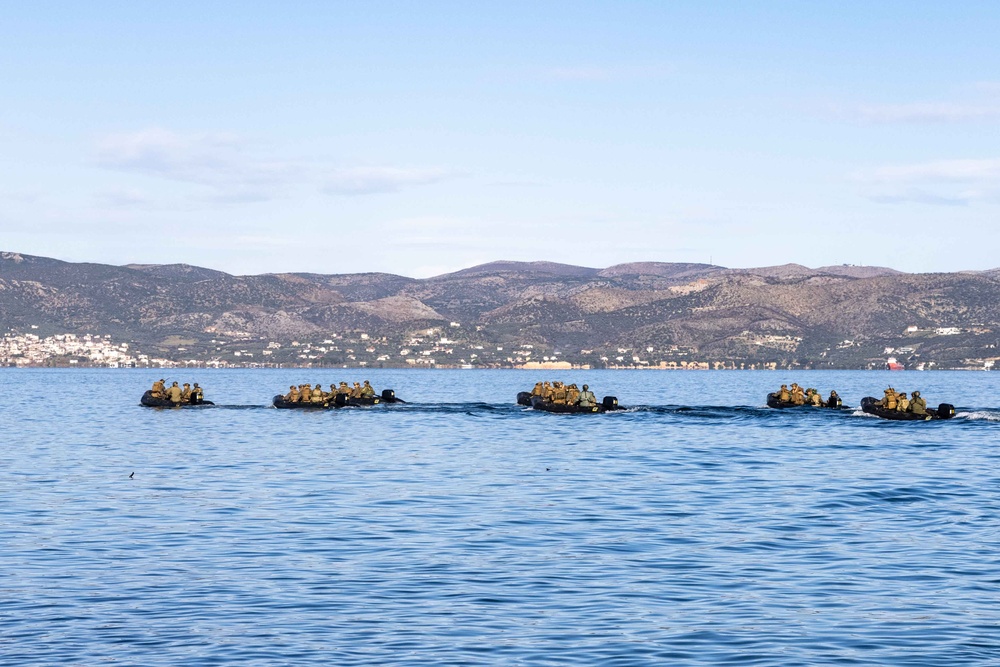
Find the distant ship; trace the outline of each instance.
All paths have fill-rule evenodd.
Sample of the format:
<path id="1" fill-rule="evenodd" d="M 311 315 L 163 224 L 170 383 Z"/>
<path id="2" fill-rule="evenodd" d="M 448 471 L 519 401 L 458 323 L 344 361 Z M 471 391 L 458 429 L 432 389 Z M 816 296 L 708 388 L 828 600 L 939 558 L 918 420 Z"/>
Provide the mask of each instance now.
<path id="1" fill-rule="evenodd" d="M 894 371 L 900 371 L 905 369 L 904 365 L 898 362 L 895 357 L 889 357 L 886 362 L 887 370 Z"/>

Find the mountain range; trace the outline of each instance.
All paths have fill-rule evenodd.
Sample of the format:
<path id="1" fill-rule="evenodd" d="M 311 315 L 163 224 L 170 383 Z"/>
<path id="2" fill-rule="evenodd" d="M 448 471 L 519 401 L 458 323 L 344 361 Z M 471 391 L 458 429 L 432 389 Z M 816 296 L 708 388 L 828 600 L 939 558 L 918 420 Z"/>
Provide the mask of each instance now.
<path id="1" fill-rule="evenodd" d="M 912 274 L 887 268 L 849 265 L 811 268 L 795 264 L 736 270 L 708 264 L 643 262 L 592 268 L 545 262 L 498 261 L 422 280 L 384 273 L 336 274 L 289 273 L 240 276 L 184 264 L 119 266 L 71 262 L 4 251 L 0 256 L 0 329 L 9 332 L 107 334 L 169 359 L 231 359 L 240 350 L 257 355 L 270 344 L 271 358 L 285 363 L 322 364 L 415 365 L 399 351 L 430 345 L 440 364 L 506 366 L 544 359 L 595 365 L 675 365 L 696 362 L 713 366 L 845 368 L 879 367 L 891 353 L 907 363 L 949 368 L 980 367 L 996 357 L 1000 336 L 1000 271 Z M 322 355 L 302 356 L 297 347 L 326 347 Z"/>

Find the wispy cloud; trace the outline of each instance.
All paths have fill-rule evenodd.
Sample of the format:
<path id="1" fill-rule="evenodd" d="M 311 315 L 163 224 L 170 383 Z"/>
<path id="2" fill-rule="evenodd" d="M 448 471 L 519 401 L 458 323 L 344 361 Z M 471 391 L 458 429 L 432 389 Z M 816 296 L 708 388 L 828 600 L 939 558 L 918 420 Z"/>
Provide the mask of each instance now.
<path id="1" fill-rule="evenodd" d="M 896 165 L 888 165 L 854 175 L 857 180 L 864 184 L 869 199 L 882 203 L 895 203 L 908 202 L 938 205 L 966 205 L 976 201 L 993 201 L 1000 198 L 1000 159 L 953 159 Z"/>
<path id="2" fill-rule="evenodd" d="M 108 135 L 99 140 L 97 148 L 97 163 L 104 168 L 132 174 L 138 174 L 201 187 L 204 191 L 200 199 L 216 203 L 242 203 L 266 201 L 283 195 L 295 187 L 311 187 L 330 195 L 367 195 L 396 192 L 407 187 L 431 184 L 456 176 L 453 172 L 439 167 L 404 168 L 391 166 L 371 167 L 344 167 L 315 159 L 274 157 L 264 148 L 236 135 L 217 133 L 182 134 L 159 128 L 151 128 L 136 132 Z M 128 198 L 120 196 L 110 203 L 123 206 Z"/>
<path id="3" fill-rule="evenodd" d="M 918 124 L 991 122 L 1000 120 L 1000 82 L 981 81 L 957 86 L 938 99 L 909 100 L 900 102 L 871 102 L 849 105 L 837 105 L 831 110 L 839 117 L 856 122 L 876 124 Z"/>
<path id="4" fill-rule="evenodd" d="M 585 65 L 549 67 L 542 70 L 543 77 L 552 80 L 588 82 L 606 82 L 657 78 L 669 75 L 674 71 L 673 66 L 662 65 L 615 65 L 605 66 Z"/>
<path id="5" fill-rule="evenodd" d="M 860 121 L 872 123 L 949 123 L 1000 120 L 1000 104 L 966 104 L 939 102 L 920 102 L 905 104 L 879 104 L 863 105 L 857 108 L 856 114 Z"/>
<path id="6" fill-rule="evenodd" d="M 99 203 L 103 206 L 114 208 L 123 208 L 144 207 L 149 205 L 151 201 L 148 195 L 143 191 L 133 188 L 117 188 L 105 192 L 99 193 L 96 197 Z"/>
<path id="7" fill-rule="evenodd" d="M 406 186 L 425 185 L 439 182 L 455 176 L 447 170 L 436 168 L 361 167 L 334 170 L 324 178 L 323 192 L 334 195 L 360 195 L 397 192 Z"/>
<path id="8" fill-rule="evenodd" d="M 163 178 L 169 180 L 199 185 L 211 190 L 211 198 L 222 201 L 257 201 L 273 198 L 282 187 L 301 174 L 301 166 L 291 161 L 263 157 L 253 151 L 247 141 L 231 134 L 178 134 L 158 127 L 135 132 L 105 136 L 98 144 L 98 163 L 105 168 Z"/>

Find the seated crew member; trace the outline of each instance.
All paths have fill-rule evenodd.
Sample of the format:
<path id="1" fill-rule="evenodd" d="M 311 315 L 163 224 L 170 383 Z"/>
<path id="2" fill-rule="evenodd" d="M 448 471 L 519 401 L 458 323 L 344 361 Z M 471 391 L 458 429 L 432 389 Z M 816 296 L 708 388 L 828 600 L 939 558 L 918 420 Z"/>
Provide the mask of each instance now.
<path id="1" fill-rule="evenodd" d="M 341 381 L 339 384 L 337 391 L 338 394 L 349 396 L 351 392 L 349 385 L 345 382 Z"/>
<path id="2" fill-rule="evenodd" d="M 190 383 L 184 383 L 183 385 L 181 397 L 182 402 L 190 403 L 191 398 L 191 392 Z"/>
<path id="3" fill-rule="evenodd" d="M 579 399 L 580 392 L 576 385 L 571 383 L 567 389 L 567 395 L 566 400 L 568 405 L 576 405 Z"/>
<path id="4" fill-rule="evenodd" d="M 172 385 L 167 391 L 167 396 L 172 404 L 176 406 L 180 405 L 181 401 L 182 391 L 177 382 L 176 381 L 172 383 Z"/>
<path id="5" fill-rule="evenodd" d="M 350 398 L 361 398 L 362 394 L 362 388 L 359 382 L 354 382 L 350 394 Z"/>
<path id="6" fill-rule="evenodd" d="M 805 404 L 805 398 L 803 388 L 797 385 L 793 385 L 793 389 L 791 393 L 792 403 L 796 405 L 800 406 Z"/>
<path id="7" fill-rule="evenodd" d="M 811 405 L 815 407 L 822 407 L 823 403 L 822 397 L 818 391 L 812 388 L 811 401 Z"/>
<path id="8" fill-rule="evenodd" d="M 778 400 L 782 402 L 791 402 L 791 395 L 787 387 L 787 385 L 783 384 L 778 392 Z"/>
<path id="9" fill-rule="evenodd" d="M 543 400 L 550 401 L 552 400 L 552 395 L 553 389 L 549 381 L 545 381 L 543 384 L 543 388 L 541 396 Z"/>
<path id="10" fill-rule="evenodd" d="M 595 395 L 589 389 L 589 385 L 584 384 L 579 396 L 578 405 L 582 407 L 595 407 L 597 403 Z"/>
<path id="11" fill-rule="evenodd" d="M 921 397 L 920 392 L 916 390 L 912 392 L 912 397 L 910 400 L 910 413 L 921 415 L 927 415 L 926 406 L 926 401 Z"/>
<path id="12" fill-rule="evenodd" d="M 895 410 L 897 405 L 897 398 L 894 390 L 890 387 L 884 391 L 884 397 L 876 404 L 889 410 Z"/>
<path id="13" fill-rule="evenodd" d="M 829 397 L 827 401 L 827 407 L 838 407 L 840 403 L 840 398 L 835 390 L 831 390 Z"/>
<path id="14" fill-rule="evenodd" d="M 531 392 L 531 396 L 542 396 L 543 390 L 543 386 L 542 382 L 537 382 L 534 386 Z"/>
<path id="15" fill-rule="evenodd" d="M 896 410 L 900 412 L 908 412 L 910 407 L 910 403 L 905 392 L 901 392 L 898 396 L 897 401 L 897 405 Z"/>
<path id="16" fill-rule="evenodd" d="M 153 383 L 151 391 L 151 395 L 156 398 L 164 398 L 166 393 L 165 384 L 165 380 L 161 379 Z"/>
<path id="17" fill-rule="evenodd" d="M 299 402 L 300 396 L 298 388 L 294 385 L 291 385 L 287 394 L 282 397 L 286 402 L 295 403 Z"/>
<path id="18" fill-rule="evenodd" d="M 310 401 L 313 403 L 323 403 L 324 397 L 321 384 L 317 383 L 310 393 Z"/>
<path id="19" fill-rule="evenodd" d="M 332 399 L 336 397 L 337 391 L 337 385 L 331 382 L 330 389 L 330 393 L 325 394 L 325 398 Z"/>
<path id="20" fill-rule="evenodd" d="M 555 382 L 553 387 L 552 402 L 558 404 L 566 404 L 567 396 L 567 392 L 562 382 Z"/>
<path id="21" fill-rule="evenodd" d="M 365 380 L 361 390 L 361 394 L 363 398 L 370 398 L 375 396 L 376 392 L 370 384 L 369 380 Z"/>
<path id="22" fill-rule="evenodd" d="M 203 394 L 203 390 L 198 383 L 194 383 L 192 390 L 192 403 L 202 403 L 204 399 Z"/>
<path id="23" fill-rule="evenodd" d="M 306 383 L 307 384 L 300 385 L 299 389 L 301 397 L 301 402 L 306 403 L 311 401 L 311 397 L 312 389 L 310 384 Z"/>

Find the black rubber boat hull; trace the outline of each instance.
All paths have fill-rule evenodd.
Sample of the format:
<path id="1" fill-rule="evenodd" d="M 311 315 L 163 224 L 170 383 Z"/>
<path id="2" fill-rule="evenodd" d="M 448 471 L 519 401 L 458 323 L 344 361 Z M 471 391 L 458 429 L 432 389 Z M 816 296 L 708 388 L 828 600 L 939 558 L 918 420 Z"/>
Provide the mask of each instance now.
<path id="1" fill-rule="evenodd" d="M 386 404 L 404 403 L 403 399 L 398 399 L 392 389 L 384 389 L 380 396 L 376 396 L 357 398 L 350 398 L 343 394 L 338 394 L 334 397 L 334 401 L 338 407 L 359 407 Z"/>
<path id="2" fill-rule="evenodd" d="M 814 407 L 835 408 L 839 408 L 844 407 L 840 398 L 836 399 L 832 404 L 829 400 L 820 406 L 813 406 L 809 404 L 798 405 L 792 402 L 784 402 L 779 400 L 777 393 L 769 393 L 766 402 L 768 407 L 780 409 Z"/>
<path id="3" fill-rule="evenodd" d="M 863 412 L 888 420 L 903 421 L 922 421 L 951 419 L 955 414 L 955 409 L 953 405 L 945 403 L 940 404 L 936 409 L 927 408 L 927 415 L 920 415 L 907 412 L 902 412 L 887 409 L 878 405 L 879 399 L 872 397 L 864 397 L 861 402 L 861 408 Z"/>
<path id="4" fill-rule="evenodd" d="M 272 401 L 272 405 L 276 408 L 281 409 L 329 409 L 337 407 L 333 400 L 326 400 L 322 402 L 315 403 L 311 402 L 294 402 L 286 401 L 282 395 L 275 395 Z"/>
<path id="5" fill-rule="evenodd" d="M 592 407 L 582 407 L 578 405 L 558 404 L 543 400 L 541 397 L 533 396 L 530 399 L 530 405 L 533 409 L 552 413 L 565 414 L 589 414 L 600 413 L 624 409 L 618 405 L 617 398 L 612 396 L 606 396 L 600 404 Z"/>
<path id="6" fill-rule="evenodd" d="M 140 405 L 148 407 L 195 407 L 203 405 L 215 405 L 212 401 L 203 400 L 199 402 L 184 402 L 177 404 L 172 403 L 168 398 L 153 398 L 151 390 L 147 390 L 140 399 Z"/>
<path id="7" fill-rule="evenodd" d="M 522 406 L 529 407 L 531 406 L 531 402 L 532 396 L 531 392 L 518 392 L 516 400 L 517 404 Z"/>

